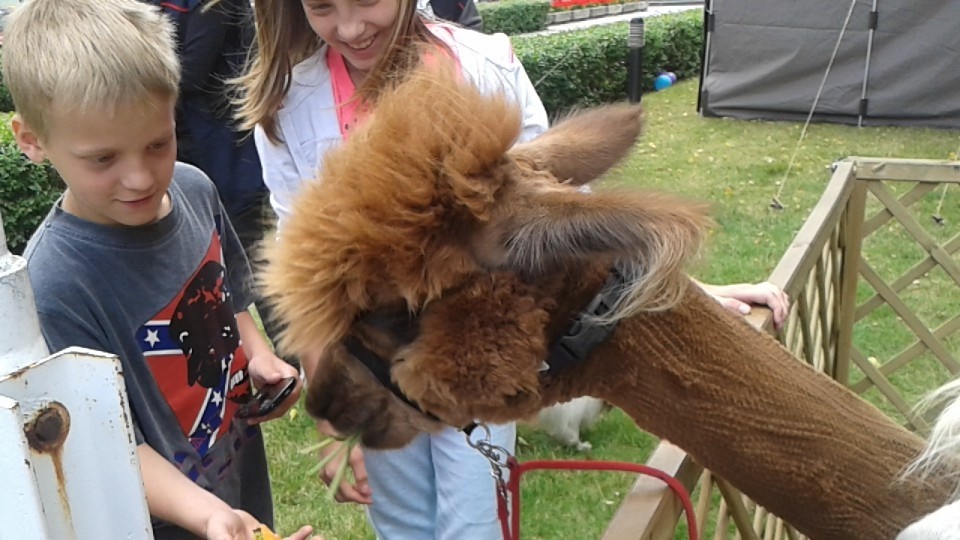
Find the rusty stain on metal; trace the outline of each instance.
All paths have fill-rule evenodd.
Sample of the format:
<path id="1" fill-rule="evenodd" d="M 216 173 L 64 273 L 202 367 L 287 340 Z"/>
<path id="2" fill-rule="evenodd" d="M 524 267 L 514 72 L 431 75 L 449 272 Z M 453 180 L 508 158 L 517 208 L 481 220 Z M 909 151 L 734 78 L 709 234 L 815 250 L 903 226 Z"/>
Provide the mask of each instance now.
<path id="1" fill-rule="evenodd" d="M 54 401 L 41 410 L 34 419 L 25 426 L 25 434 L 30 447 L 36 452 L 49 455 L 56 476 L 58 493 L 66 524 L 73 524 L 71 509 L 66 487 L 66 477 L 63 466 L 63 446 L 70 429 L 70 417 L 69 412 L 61 403 Z"/>
<path id="2" fill-rule="evenodd" d="M 70 428 L 70 416 L 66 408 L 58 402 L 53 402 L 38 413 L 32 421 L 26 425 L 24 432 L 31 448 L 38 452 L 47 453 L 61 448 Z"/>
<path id="3" fill-rule="evenodd" d="M 8 373 L 4 374 L 0 379 L 1 380 L 8 380 L 6 379 L 14 380 L 19 378 L 24 375 L 31 366 L 32 365 L 27 365 Z"/>
<path id="4" fill-rule="evenodd" d="M 65 520 L 64 523 L 68 525 L 72 528 L 74 522 L 72 518 L 72 513 L 69 499 L 66 487 L 66 479 L 63 468 L 63 447 L 61 443 L 53 449 L 50 454 L 57 480 L 57 485 L 58 493 Z"/>
<path id="5" fill-rule="evenodd" d="M 117 371 L 117 388 L 121 404 L 125 402 L 125 397 L 122 392 L 125 387 L 125 380 L 122 371 Z M 129 416 L 128 412 L 129 410 L 128 406 L 121 406 L 121 412 L 123 417 L 124 425 L 132 426 L 133 424 L 132 420 Z M 126 430 L 128 440 L 136 446 L 136 442 L 133 430 Z"/>

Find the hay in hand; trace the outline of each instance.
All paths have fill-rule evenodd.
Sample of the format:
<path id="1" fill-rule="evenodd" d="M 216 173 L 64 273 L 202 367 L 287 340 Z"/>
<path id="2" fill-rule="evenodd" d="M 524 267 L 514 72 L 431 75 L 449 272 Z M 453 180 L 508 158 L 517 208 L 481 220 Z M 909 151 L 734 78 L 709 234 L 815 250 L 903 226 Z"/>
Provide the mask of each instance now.
<path id="1" fill-rule="evenodd" d="M 324 467 L 339 456 L 343 457 L 331 482 L 329 483 L 327 491 L 327 498 L 332 501 L 334 499 L 340 483 L 343 479 L 349 465 L 347 457 L 355 446 L 359 445 L 361 434 L 354 434 L 344 438 L 331 436 L 326 436 L 316 444 L 309 446 L 299 451 L 303 454 L 310 453 L 315 451 L 319 451 L 336 442 L 342 443 L 341 445 L 328 454 L 324 456 L 310 469 L 309 474 L 312 475 L 319 473 Z"/>

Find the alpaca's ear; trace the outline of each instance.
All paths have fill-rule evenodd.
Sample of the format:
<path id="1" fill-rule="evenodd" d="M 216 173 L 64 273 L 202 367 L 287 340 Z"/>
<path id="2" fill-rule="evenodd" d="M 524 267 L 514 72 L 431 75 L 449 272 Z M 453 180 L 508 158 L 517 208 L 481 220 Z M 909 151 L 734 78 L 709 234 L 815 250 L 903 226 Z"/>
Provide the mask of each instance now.
<path id="1" fill-rule="evenodd" d="M 510 203 L 498 209 L 497 213 L 474 237 L 474 255 L 481 264 L 492 269 L 508 269 L 536 275 L 568 264 L 594 260 L 602 255 L 637 261 L 649 270 L 655 268 L 677 268 L 698 251 L 709 222 L 705 205 L 663 194 L 631 191 L 604 191 L 587 194 L 569 188 L 537 189 L 520 181 L 506 199 Z"/>
<path id="2" fill-rule="evenodd" d="M 625 157 L 633 147 L 642 130 L 643 124 L 642 108 L 638 105 L 619 104 L 594 108 L 576 113 L 560 121 L 545 133 L 530 142 L 516 145 L 509 154 L 519 161 L 531 162 L 539 169 L 549 171 L 561 182 L 569 181 L 577 185 L 585 184 L 599 177 Z"/>

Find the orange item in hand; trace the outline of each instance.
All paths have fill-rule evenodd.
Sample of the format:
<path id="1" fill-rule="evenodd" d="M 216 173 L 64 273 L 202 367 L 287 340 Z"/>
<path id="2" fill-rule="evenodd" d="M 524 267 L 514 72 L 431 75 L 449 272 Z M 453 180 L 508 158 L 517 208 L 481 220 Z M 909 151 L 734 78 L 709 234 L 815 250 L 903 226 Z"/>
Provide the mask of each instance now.
<path id="1" fill-rule="evenodd" d="M 261 524 L 258 528 L 254 529 L 254 536 L 255 540 L 282 540 L 280 536 L 274 533 L 270 528 L 265 525 Z"/>

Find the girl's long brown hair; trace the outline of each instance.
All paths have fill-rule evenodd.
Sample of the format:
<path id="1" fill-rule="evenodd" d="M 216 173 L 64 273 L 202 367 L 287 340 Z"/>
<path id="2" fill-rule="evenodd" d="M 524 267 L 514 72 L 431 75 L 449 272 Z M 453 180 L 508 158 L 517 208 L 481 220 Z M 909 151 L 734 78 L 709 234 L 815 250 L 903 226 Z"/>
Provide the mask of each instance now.
<path id="1" fill-rule="evenodd" d="M 237 116 L 241 129 L 251 129 L 260 124 L 271 141 L 280 142 L 276 120 L 276 115 L 290 87 L 293 67 L 319 50 L 323 43 L 309 25 L 300 0 L 255 0 L 255 11 L 257 30 L 257 50 L 252 53 L 245 74 L 233 81 L 238 85 Z M 442 44 L 428 29 L 424 21 L 417 13 L 415 0 L 379 0 L 399 2 L 398 16 L 383 54 L 357 90 L 357 98 L 369 103 L 376 103 L 383 93 L 406 76 L 419 62 L 419 45 L 426 43 Z"/>

